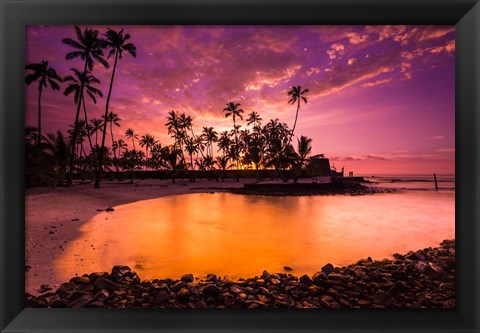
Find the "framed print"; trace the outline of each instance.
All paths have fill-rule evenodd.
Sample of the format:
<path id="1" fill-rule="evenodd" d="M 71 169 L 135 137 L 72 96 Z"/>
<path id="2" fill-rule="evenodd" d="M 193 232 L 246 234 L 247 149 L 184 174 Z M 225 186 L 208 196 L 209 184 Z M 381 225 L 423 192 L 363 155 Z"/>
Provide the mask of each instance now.
<path id="1" fill-rule="evenodd" d="M 256 2 L 162 1 L 34 2 L 1 0 L 1 87 L 1 175 L 1 331 L 209 331 L 313 331 L 478 332 L 478 313 L 479 84 L 480 78 L 479 32 L 480 6 L 477 1 L 409 1 L 380 3 L 365 1 L 270 1 Z"/>

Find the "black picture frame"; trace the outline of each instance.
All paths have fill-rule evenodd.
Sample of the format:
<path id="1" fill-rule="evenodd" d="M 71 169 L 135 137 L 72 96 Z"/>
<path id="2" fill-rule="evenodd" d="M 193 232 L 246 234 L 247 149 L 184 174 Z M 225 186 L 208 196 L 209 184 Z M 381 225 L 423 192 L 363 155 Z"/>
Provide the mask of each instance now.
<path id="1" fill-rule="evenodd" d="M 273 0 L 269 1 L 231 0 L 164 0 L 160 1 L 108 0 L 89 1 L 67 0 L 0 0 L 0 62 L 0 100 L 1 104 L 0 121 L 0 187 L 0 245 L 0 332 L 170 331 L 258 331 L 386 332 L 479 332 L 479 243 L 479 197 L 480 57 L 480 4 L 473 0 L 366 1 L 360 0 L 315 1 Z M 81 309 L 24 309 L 24 147 L 23 143 L 24 121 L 24 26 L 30 24 L 102 25 L 111 24 L 305 24 L 456 24 L 456 255 L 457 271 L 456 309 L 424 309 L 328 310 L 324 309 L 298 310 L 229 310 Z"/>

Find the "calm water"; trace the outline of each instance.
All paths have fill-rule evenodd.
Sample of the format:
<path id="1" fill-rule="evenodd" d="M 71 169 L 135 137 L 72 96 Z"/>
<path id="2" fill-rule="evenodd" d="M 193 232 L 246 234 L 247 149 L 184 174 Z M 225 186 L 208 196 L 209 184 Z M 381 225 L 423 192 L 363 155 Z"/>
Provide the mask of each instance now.
<path id="1" fill-rule="evenodd" d="M 444 239 L 455 238 L 454 179 L 450 177 L 443 184 L 444 189 L 437 192 L 431 190 L 433 184 L 417 179 L 401 181 L 386 177 L 375 177 L 378 186 L 401 188 L 397 193 L 357 196 L 269 197 L 246 196 L 226 193 L 180 195 L 142 201 L 115 207 L 115 213 L 101 212 L 82 227 L 83 234 L 66 249 L 65 256 L 55 262 L 58 274 L 67 279 L 74 275 L 95 271 L 109 271 L 113 265 L 122 264 L 132 267 L 143 278 L 179 277 L 186 273 L 194 273 L 197 277 L 212 273 L 233 278 L 260 275 L 265 269 L 271 272 L 282 272 L 284 266 L 291 266 L 296 274 L 313 273 L 329 262 L 335 265 L 344 265 L 369 256 L 375 259 L 390 257 L 395 252 L 405 252 L 430 246 L 436 246 Z"/>

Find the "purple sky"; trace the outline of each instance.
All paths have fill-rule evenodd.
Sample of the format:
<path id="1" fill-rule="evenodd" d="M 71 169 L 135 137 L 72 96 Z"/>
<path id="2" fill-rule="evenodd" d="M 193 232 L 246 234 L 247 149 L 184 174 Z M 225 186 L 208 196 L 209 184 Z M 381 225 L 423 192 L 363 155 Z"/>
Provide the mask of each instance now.
<path id="1" fill-rule="evenodd" d="M 324 153 L 337 166 L 356 173 L 454 173 L 455 135 L 455 37 L 454 26 L 124 26 L 120 27 L 110 26 L 114 30 L 124 28 L 137 48 L 136 59 L 127 54 L 118 63 L 110 107 L 122 119 L 120 127 L 114 130 L 115 137 L 120 138 L 128 127 L 140 134 L 150 133 L 164 145 L 172 142 L 164 125 L 168 111 L 177 110 L 193 116 L 195 133 L 200 133 L 203 126 L 213 126 L 219 132 L 232 129 L 232 119 L 224 117 L 223 108 L 228 101 L 240 102 L 246 116 L 256 110 L 265 122 L 275 117 L 293 127 L 296 108 L 288 103 L 287 90 L 296 84 L 309 89 L 307 104 L 301 107 L 295 134 L 313 138 L 313 154 Z M 72 67 L 83 69 L 81 59 L 65 60 L 65 55 L 73 49 L 60 41 L 65 37 L 76 38 L 73 26 L 29 26 L 26 30 L 26 63 L 39 62 L 44 59 L 63 76 L 69 75 Z M 63 92 L 44 91 L 42 103 L 42 132 L 65 131 L 74 120 L 76 110 L 72 96 L 64 97 Z M 26 126 L 37 126 L 37 84 L 26 87 Z M 107 95 L 111 71 L 96 63 L 93 74 L 101 80 L 100 89 Z M 104 112 L 106 98 L 100 98 L 96 105 L 87 100 L 89 118 L 101 116 Z M 107 26 L 97 26 L 102 34 Z"/>

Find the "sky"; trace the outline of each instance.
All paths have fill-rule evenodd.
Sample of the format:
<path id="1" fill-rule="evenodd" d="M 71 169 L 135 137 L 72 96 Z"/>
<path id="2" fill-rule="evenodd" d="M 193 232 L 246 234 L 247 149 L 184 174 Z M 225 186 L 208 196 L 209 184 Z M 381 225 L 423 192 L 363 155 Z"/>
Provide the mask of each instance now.
<path id="1" fill-rule="evenodd" d="M 204 126 L 213 126 L 218 133 L 233 128 L 232 118 L 225 118 L 223 109 L 228 101 L 240 103 L 244 113 L 243 129 L 247 126 L 246 119 L 251 111 L 258 111 L 264 123 L 277 118 L 292 128 L 295 118 L 296 106 L 289 104 L 287 92 L 296 84 L 308 89 L 308 103 L 301 105 L 294 135 L 312 138 L 312 154 L 325 154 L 336 167 L 359 174 L 408 174 L 455 173 L 455 31 L 454 26 L 395 26 L 88 26 L 104 33 L 109 28 L 131 34 L 130 40 L 137 48 L 136 58 L 127 54 L 118 62 L 109 109 L 119 115 L 121 126 L 114 129 L 115 139 L 124 137 L 125 130 L 132 127 L 140 136 L 148 132 L 164 145 L 173 143 L 165 125 L 168 111 L 177 110 L 193 117 L 194 130 L 198 135 Z M 74 49 L 62 42 L 63 37 L 77 38 L 73 26 L 27 26 L 26 31 L 26 64 L 46 61 L 62 76 L 71 75 L 71 68 L 84 69 L 81 59 L 66 60 L 65 55 Z M 58 130 L 65 132 L 74 121 L 76 109 L 72 95 L 64 96 L 65 83 L 59 91 L 45 90 L 42 95 L 42 132 L 52 133 Z M 93 73 L 102 83 L 97 87 L 105 94 L 95 104 L 87 99 L 88 118 L 100 118 L 104 111 L 114 60 L 110 58 L 110 70 L 96 62 Z M 25 87 L 26 126 L 37 126 L 38 89 L 36 83 Z"/>

